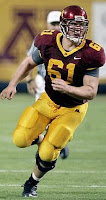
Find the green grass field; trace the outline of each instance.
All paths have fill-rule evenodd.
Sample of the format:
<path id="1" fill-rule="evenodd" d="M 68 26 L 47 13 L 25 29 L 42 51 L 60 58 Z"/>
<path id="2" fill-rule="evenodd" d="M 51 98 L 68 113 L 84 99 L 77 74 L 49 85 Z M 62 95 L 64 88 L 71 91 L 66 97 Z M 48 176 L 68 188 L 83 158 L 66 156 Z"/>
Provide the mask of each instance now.
<path id="1" fill-rule="evenodd" d="M 89 103 L 89 107 L 88 112 L 83 122 L 80 126 L 75 133 L 74 138 L 68 145 L 70 152 L 68 159 L 64 160 L 58 159 L 57 165 L 55 169 L 47 174 L 42 180 L 39 185 L 38 190 L 38 200 L 106 200 L 106 96 L 97 96 L 93 101 Z M 23 110 L 26 106 L 30 105 L 34 102 L 34 98 L 29 95 L 16 95 L 14 99 L 10 101 L 6 100 L 0 100 L 0 199 L 15 200 L 22 199 L 21 195 L 22 191 L 21 186 L 29 176 L 33 169 L 34 163 L 34 158 L 37 147 L 35 146 L 30 147 L 23 149 L 18 148 L 12 143 L 12 139 L 11 135 Z"/>

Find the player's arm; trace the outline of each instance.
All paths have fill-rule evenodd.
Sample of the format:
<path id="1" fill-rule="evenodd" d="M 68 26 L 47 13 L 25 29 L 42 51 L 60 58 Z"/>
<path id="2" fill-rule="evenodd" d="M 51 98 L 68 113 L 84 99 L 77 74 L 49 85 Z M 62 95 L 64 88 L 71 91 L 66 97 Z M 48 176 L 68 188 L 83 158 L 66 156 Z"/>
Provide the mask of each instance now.
<path id="1" fill-rule="evenodd" d="M 83 81 L 83 86 L 79 87 L 69 86 L 67 94 L 75 98 L 82 99 L 86 99 L 91 100 L 95 97 L 97 93 L 99 80 L 98 77 L 88 76 L 90 75 L 85 75 Z"/>
<path id="2" fill-rule="evenodd" d="M 33 71 L 32 69 L 26 78 L 27 89 L 30 94 L 35 95 L 37 87 L 36 83 L 35 85 L 35 80 L 33 78 Z M 33 41 L 31 46 L 29 50 L 27 52 L 27 56 L 29 56 L 35 51 L 36 47 L 34 45 L 34 41 Z"/>
<path id="3" fill-rule="evenodd" d="M 19 81 L 20 81 L 27 76 L 30 71 L 31 70 L 36 66 L 39 64 L 43 63 L 43 59 L 40 56 L 38 49 L 36 48 L 34 52 L 33 52 L 31 56 L 26 57 L 20 65 L 14 75 L 12 80 L 10 82 L 8 86 L 1 92 L 0 97 L 0 98 L 5 99 L 3 98 L 12 99 L 16 92 L 16 87 Z"/>
<path id="4" fill-rule="evenodd" d="M 32 56 L 33 55 L 26 57 L 22 62 L 16 71 L 12 79 L 9 84 L 10 85 L 12 85 L 17 86 L 18 82 L 19 82 L 26 77 L 31 70 L 36 66 L 38 65 L 33 61 Z"/>
<path id="5" fill-rule="evenodd" d="M 16 92 L 16 87 L 19 82 L 28 75 L 29 71 L 36 66 L 35 62 L 33 61 L 32 56 L 28 56 L 30 57 L 26 57 L 19 66 L 14 75 L 8 86 L 1 92 L 0 97 L 2 99 L 6 99 L 4 98 L 11 99 L 12 99 L 13 95 L 14 96 Z"/>
<path id="6" fill-rule="evenodd" d="M 28 56 L 32 55 L 32 54 L 34 51 L 35 50 L 34 41 L 33 41 L 30 48 L 29 49 L 26 54 Z M 32 69 L 26 78 L 26 82 L 30 83 L 33 79 L 33 72 Z"/>
<path id="7" fill-rule="evenodd" d="M 67 85 L 65 81 L 61 79 L 55 79 L 52 81 L 52 85 L 53 89 L 62 93 L 64 93 L 68 94 L 68 95 L 78 99 L 83 99 L 81 100 L 86 99 L 91 100 L 96 96 L 98 88 L 98 84 L 99 80 L 98 77 L 87 75 L 85 75 L 83 79 L 83 86 L 79 87 L 78 87 Z"/>

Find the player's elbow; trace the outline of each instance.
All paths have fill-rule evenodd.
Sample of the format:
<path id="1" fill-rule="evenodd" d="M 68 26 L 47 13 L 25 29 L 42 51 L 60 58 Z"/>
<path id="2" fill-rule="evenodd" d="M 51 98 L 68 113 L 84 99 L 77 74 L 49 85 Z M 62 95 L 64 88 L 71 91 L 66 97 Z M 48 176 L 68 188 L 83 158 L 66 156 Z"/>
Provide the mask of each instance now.
<path id="1" fill-rule="evenodd" d="M 88 100 L 93 100 L 95 96 L 96 95 L 89 95 Z"/>
<path id="2" fill-rule="evenodd" d="M 97 93 L 97 89 L 91 88 L 89 92 L 88 99 L 89 100 L 93 100 L 95 97 Z"/>

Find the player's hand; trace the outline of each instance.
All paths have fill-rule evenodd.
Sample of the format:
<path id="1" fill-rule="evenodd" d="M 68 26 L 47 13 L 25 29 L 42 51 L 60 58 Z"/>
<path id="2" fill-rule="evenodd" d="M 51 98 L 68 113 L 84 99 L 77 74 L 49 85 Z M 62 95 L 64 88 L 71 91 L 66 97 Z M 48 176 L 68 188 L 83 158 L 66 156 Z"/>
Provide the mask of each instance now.
<path id="1" fill-rule="evenodd" d="M 35 95 L 37 87 L 34 80 L 30 81 L 32 82 L 27 83 L 27 89 L 30 94 Z"/>
<path id="2" fill-rule="evenodd" d="M 62 93 L 67 93 L 68 91 L 69 86 L 68 86 L 64 80 L 60 79 L 57 79 L 57 78 L 53 80 L 52 83 L 53 90 L 58 91 Z"/>
<path id="3" fill-rule="evenodd" d="M 0 97 L 2 99 L 6 99 L 11 100 L 14 96 L 16 92 L 16 87 L 14 86 L 9 85 L 1 92 Z"/>

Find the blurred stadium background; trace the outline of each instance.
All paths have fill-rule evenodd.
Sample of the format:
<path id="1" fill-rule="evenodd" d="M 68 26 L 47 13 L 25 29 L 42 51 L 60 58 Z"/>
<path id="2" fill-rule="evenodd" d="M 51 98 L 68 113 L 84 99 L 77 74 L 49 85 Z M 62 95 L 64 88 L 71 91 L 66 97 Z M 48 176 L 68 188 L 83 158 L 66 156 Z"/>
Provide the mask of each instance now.
<path id="1" fill-rule="evenodd" d="M 39 189 L 38 188 L 39 194 L 38 199 L 48 200 L 61 199 L 68 200 L 72 199 L 73 200 L 106 200 L 106 141 L 105 137 L 106 125 L 106 65 L 100 69 L 100 77 L 99 94 L 95 99 L 95 100 L 89 103 L 89 109 L 84 122 L 76 132 L 74 140 L 69 145 L 70 153 L 69 158 L 63 161 L 59 158 L 56 169 L 52 172 L 49 173 L 41 183 Z M 66 0 L 62 1 L 58 0 L 53 1 L 45 0 L 40 1 L 30 0 L 13 0 L 15 1 L 0 0 L 0 56 L 0 91 L 8 84 L 19 64 L 26 55 L 26 51 L 30 46 L 35 35 L 46 28 L 46 18 L 49 11 L 54 10 L 60 10 L 72 4 L 82 6 L 87 12 L 90 23 L 87 37 L 103 46 L 106 52 L 106 0 L 76 0 L 72 1 Z M 17 86 L 18 93 L 12 101 L 4 101 L 0 100 L 0 179 L 0 199 L 10 199 L 14 200 L 21 199 L 21 193 L 22 189 L 20 187 L 29 175 L 34 164 L 34 155 L 38 147 L 34 147 L 23 149 L 18 149 L 13 144 L 11 135 L 23 110 L 25 107 L 34 103 L 34 97 L 33 97 L 26 93 L 26 87 L 25 80 Z M 36 75 L 36 69 L 33 74 Z"/>
<path id="2" fill-rule="evenodd" d="M 54 10 L 61 10 L 65 7 L 71 4 L 77 4 L 83 7 L 87 12 L 89 21 L 90 21 L 88 34 L 87 37 L 97 42 L 104 47 L 106 51 L 106 0 L 102 1 L 98 0 L 77 0 L 71 1 L 67 0 L 63 1 L 58 0 L 49 2 L 49 0 L 37 1 L 33 0 L 27 1 L 29 0 L 22 0 L 24 1 L 18 0 L 12 1 L 0 0 L 0 25 L 1 29 L 0 34 L 0 90 L 2 90 L 12 77 L 22 59 L 26 56 L 26 52 L 30 46 L 34 36 L 46 28 L 46 18 L 49 11 Z M 106 93 L 106 69 L 105 71 L 106 65 L 100 69 L 100 80 L 99 93 Z M 23 83 L 19 84 L 18 89 L 19 92 L 26 92 L 26 84 Z M 36 75 L 36 70 L 35 73 Z"/>

